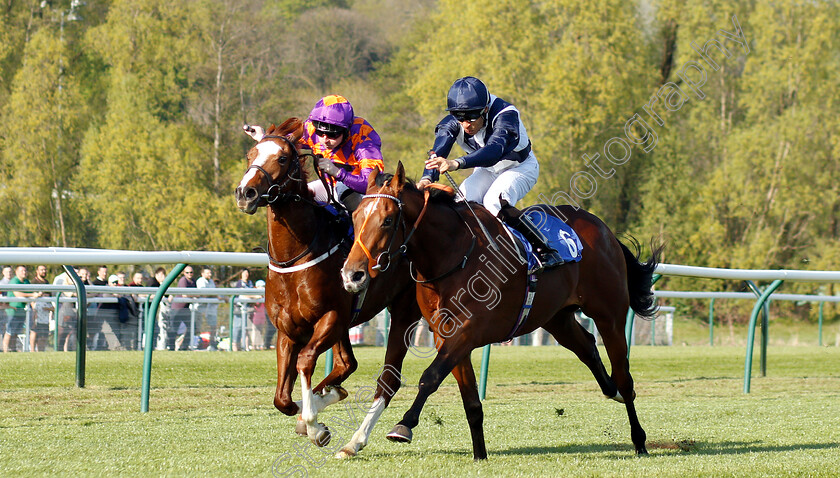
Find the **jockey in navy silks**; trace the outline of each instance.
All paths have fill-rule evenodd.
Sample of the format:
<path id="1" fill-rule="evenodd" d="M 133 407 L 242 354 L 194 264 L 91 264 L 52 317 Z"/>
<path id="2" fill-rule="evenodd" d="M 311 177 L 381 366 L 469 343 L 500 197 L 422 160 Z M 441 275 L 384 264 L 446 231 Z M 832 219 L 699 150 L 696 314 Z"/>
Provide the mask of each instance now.
<path id="1" fill-rule="evenodd" d="M 509 103 L 491 94 L 481 80 L 468 76 L 455 81 L 448 93 L 446 110 L 450 113 L 439 122 L 435 130 L 435 140 L 418 187 L 422 188 L 439 179 L 439 173 L 461 169 L 474 168 L 473 173 L 461 184 L 460 189 L 467 200 L 483 204 L 485 208 L 498 217 L 501 209 L 500 196 L 513 206 L 529 192 L 536 183 L 539 172 L 539 164 L 531 148 L 531 144 L 517 109 Z M 534 245 L 539 253 L 543 267 L 550 267 L 564 262 L 557 251 L 548 246 L 547 239 L 525 214 L 515 224 L 509 224 Z M 454 159 L 447 159 L 455 142 L 468 154 Z"/>

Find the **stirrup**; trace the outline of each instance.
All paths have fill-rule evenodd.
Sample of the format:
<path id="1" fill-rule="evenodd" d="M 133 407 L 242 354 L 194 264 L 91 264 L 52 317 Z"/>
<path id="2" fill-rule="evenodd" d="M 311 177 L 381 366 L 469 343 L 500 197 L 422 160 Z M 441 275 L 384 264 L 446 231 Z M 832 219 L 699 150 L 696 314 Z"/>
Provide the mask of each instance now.
<path id="1" fill-rule="evenodd" d="M 565 263 L 559 252 L 553 249 L 549 249 L 545 251 L 539 251 L 537 254 L 539 265 L 535 268 L 535 272 L 540 272 L 543 270 L 553 268 L 561 265 Z"/>

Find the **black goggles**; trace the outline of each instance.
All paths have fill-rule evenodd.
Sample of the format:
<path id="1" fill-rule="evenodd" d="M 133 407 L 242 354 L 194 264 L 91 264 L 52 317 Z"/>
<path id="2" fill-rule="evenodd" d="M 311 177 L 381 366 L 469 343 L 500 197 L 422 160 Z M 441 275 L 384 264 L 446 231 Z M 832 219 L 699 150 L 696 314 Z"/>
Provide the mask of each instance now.
<path id="1" fill-rule="evenodd" d="M 339 131 L 328 131 L 316 129 L 315 134 L 319 136 L 324 137 L 331 139 L 336 139 L 341 137 L 344 133 L 345 132 Z"/>
<path id="2" fill-rule="evenodd" d="M 474 122 L 482 116 L 483 110 L 473 110 L 469 111 L 452 111 L 451 114 L 457 121 L 462 122 Z"/>

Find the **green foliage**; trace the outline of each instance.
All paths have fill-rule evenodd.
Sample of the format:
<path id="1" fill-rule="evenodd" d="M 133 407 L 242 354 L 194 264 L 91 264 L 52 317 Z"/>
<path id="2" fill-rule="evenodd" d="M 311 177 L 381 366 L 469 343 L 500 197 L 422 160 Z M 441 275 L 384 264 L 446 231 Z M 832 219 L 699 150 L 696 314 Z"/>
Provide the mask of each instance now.
<path id="1" fill-rule="evenodd" d="M 12 92 L 3 114 L 3 123 L 9 127 L 3 150 L 3 182 L 6 187 L 0 190 L 0 202 L 16 214 L 10 214 L 8 244 L 17 244 L 27 242 L 38 245 L 66 244 L 65 231 L 69 232 L 71 243 L 77 234 L 78 221 L 71 220 L 73 196 L 70 186 L 78 159 L 78 145 L 84 123 L 85 108 L 74 76 L 65 74 L 65 66 L 68 61 L 68 51 L 53 29 L 42 29 L 35 33 L 26 47 L 27 60 L 18 71 L 13 82 Z"/>

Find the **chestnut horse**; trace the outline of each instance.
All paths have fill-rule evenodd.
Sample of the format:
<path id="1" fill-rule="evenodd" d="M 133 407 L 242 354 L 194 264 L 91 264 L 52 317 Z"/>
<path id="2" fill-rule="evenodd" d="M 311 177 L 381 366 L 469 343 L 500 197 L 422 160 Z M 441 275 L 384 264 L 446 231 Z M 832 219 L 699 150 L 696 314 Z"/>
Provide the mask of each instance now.
<path id="1" fill-rule="evenodd" d="M 635 392 L 629 369 L 624 331 L 628 306 L 641 316 L 651 316 L 656 310 L 651 289 L 652 277 L 660 247 L 645 264 L 620 242 L 602 221 L 590 213 L 567 206 L 558 208 L 539 206 L 543 211 L 560 212 L 578 235 L 583 245 L 582 260 L 539 273 L 530 314 L 524 322 L 520 321 L 526 294 L 528 275 L 524 261 L 504 226 L 484 208 L 473 204 L 476 216 L 471 215 L 464 204 L 453 201 L 451 194 L 440 199 L 406 181 L 401 162 L 393 178 L 371 178 L 367 194 L 353 215 L 356 239 L 342 270 L 345 288 L 351 291 L 362 290 L 379 271 L 371 267 L 382 254 L 391 255 L 398 248 L 407 255 L 418 283 L 417 296 L 420 308 L 437 337 L 438 355 L 421 376 L 418 394 L 413 404 L 388 437 L 397 441 L 410 441 L 425 402 L 452 369 L 470 360 L 470 353 L 475 348 L 531 332 L 540 327 L 548 331 L 559 343 L 572 351 L 591 371 L 605 396 L 624 403 L 629 419 L 632 440 L 637 454 L 646 454 L 645 435 L 634 406 Z M 483 426 L 483 413 L 474 377 L 457 376 L 471 433 L 474 459 L 486 459 Z M 611 375 L 607 373 L 599 355 L 594 337 L 575 320 L 574 312 L 579 309 L 593 318 L 602 337 L 611 363 Z M 480 219 L 496 243 L 491 245 L 476 221 Z"/>
<path id="2" fill-rule="evenodd" d="M 401 384 L 399 373 L 407 348 L 404 338 L 406 330 L 421 317 L 415 298 L 415 282 L 410 278 L 406 261 L 396 261 L 367 291 L 359 312 L 352 314 L 354 294 L 346 292 L 341 283 L 340 270 L 351 242 L 346 225 L 342 228 L 335 217 L 316 201 L 308 188 L 304 162 L 307 155 L 300 155 L 295 145 L 303 133 L 303 124 L 298 118 L 291 118 L 278 127 L 272 125 L 267 132 L 245 129 L 258 143 L 247 153 L 248 167 L 234 194 L 239 210 L 252 215 L 263 205 L 267 209 L 269 269 L 265 292 L 266 313 L 277 329 L 276 348 L 278 373 L 274 404 L 279 411 L 290 416 L 300 413 L 308 438 L 321 447 L 330 441 L 330 429 L 317 421 L 317 414 L 325 407 L 346 398 L 347 392 L 339 386 L 357 367 L 349 339 L 349 328 L 367 321 L 388 305 L 391 309 L 392 319 L 384 368 L 378 380 L 372 409 L 348 444 L 339 452 L 339 456 L 353 456 L 366 445 L 372 427 Z M 313 388 L 312 380 L 317 358 L 332 347 L 334 351 L 334 369 L 325 379 Z M 298 373 L 301 377 L 302 401 L 294 402 L 291 396 Z"/>

